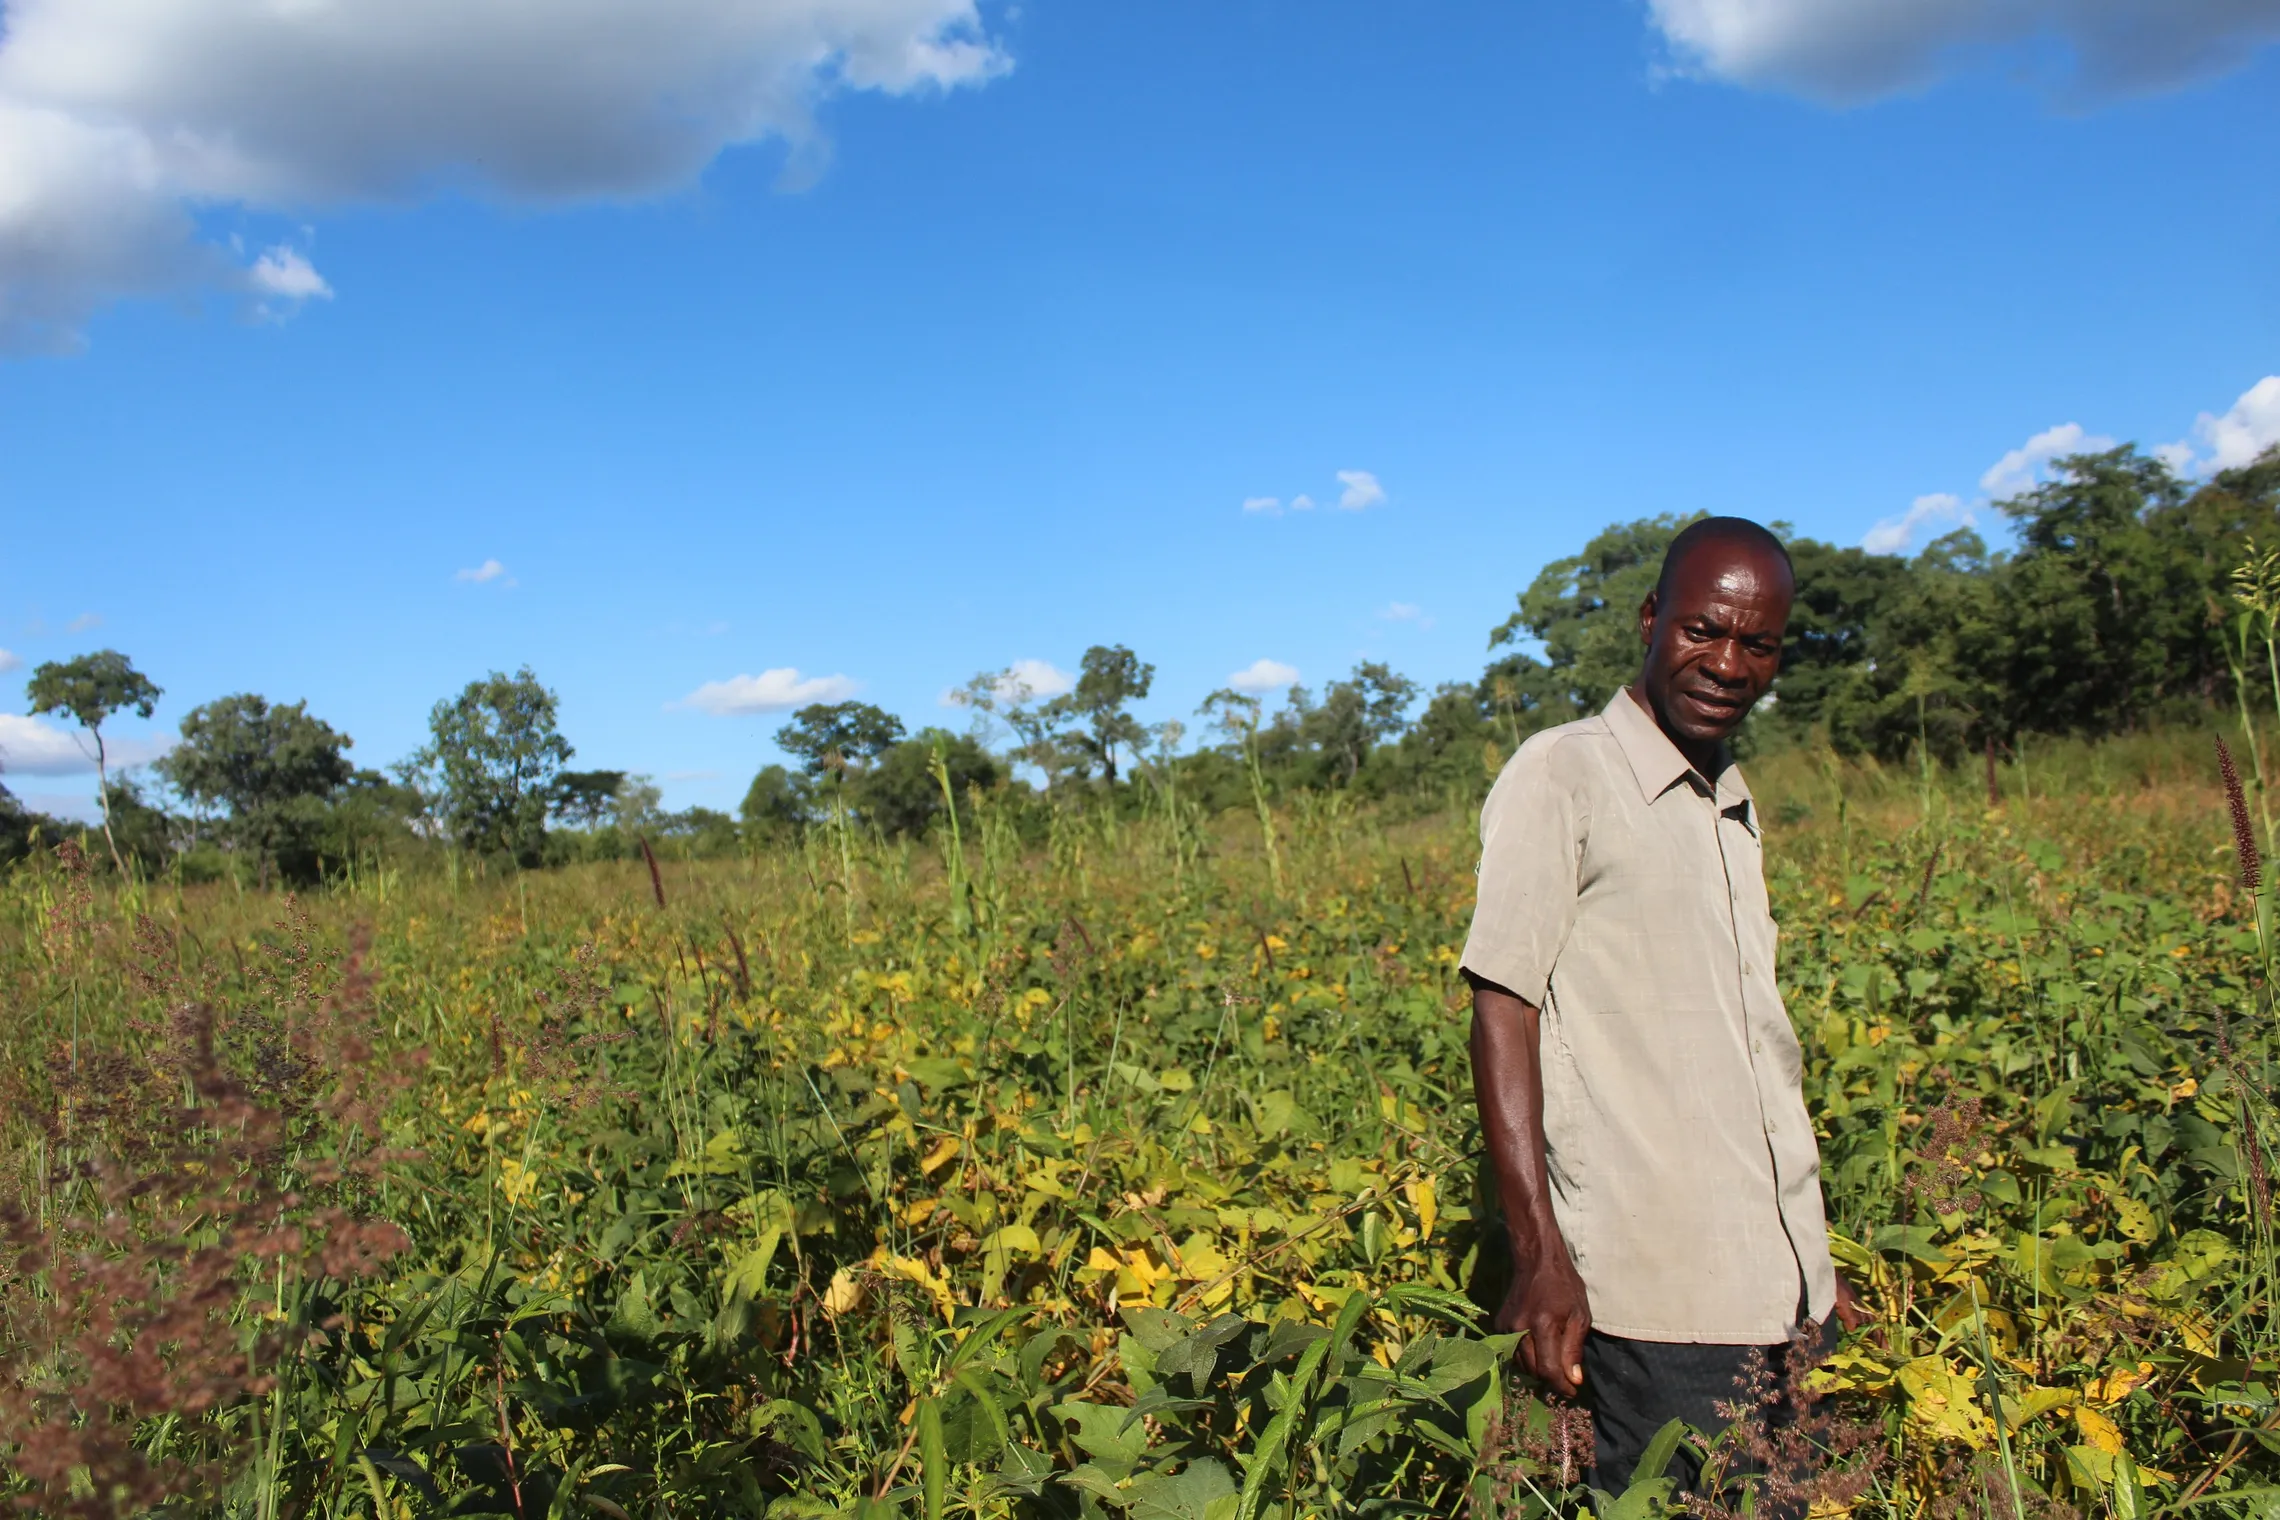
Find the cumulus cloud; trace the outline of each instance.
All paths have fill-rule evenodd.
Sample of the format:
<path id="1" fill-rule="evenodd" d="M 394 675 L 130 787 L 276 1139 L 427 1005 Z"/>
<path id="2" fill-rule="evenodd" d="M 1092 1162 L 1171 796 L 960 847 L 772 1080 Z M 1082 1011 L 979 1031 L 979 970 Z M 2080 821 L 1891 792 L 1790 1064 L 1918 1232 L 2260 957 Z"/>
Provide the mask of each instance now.
<path id="1" fill-rule="evenodd" d="M 2264 377 L 2240 396 L 2223 416 L 2200 413 L 2191 438 L 2158 447 L 2154 452 L 2180 473 L 2205 473 L 2242 467 L 2254 461 L 2263 451 L 2280 443 L 2280 374 Z"/>
<path id="2" fill-rule="evenodd" d="M 2002 501 L 2033 489 L 2042 480 L 2044 467 L 2052 460 L 2071 455 L 2109 450 L 2117 446 L 2111 437 L 2090 434 L 2078 423 L 2068 422 L 2039 432 L 2020 447 L 2007 452 L 1981 476 L 1980 488 L 1991 501 Z"/>
<path id="3" fill-rule="evenodd" d="M 248 285 L 259 293 L 296 303 L 310 299 L 331 299 L 334 293 L 330 285 L 299 250 L 280 245 L 265 251 L 248 271 Z"/>
<path id="4" fill-rule="evenodd" d="M 1310 496 L 1303 493 L 1292 498 L 1289 506 L 1291 511 L 1309 511 L 1314 509 L 1317 504 Z"/>
<path id="5" fill-rule="evenodd" d="M 7 0 L 0 42 L 0 344 L 20 349 L 71 349 L 91 312 L 121 296 L 217 287 L 286 303 L 322 297 L 331 287 L 301 253 L 273 247 L 252 262 L 198 236 L 192 209 L 295 213 L 330 205 L 407 202 L 442 190 L 536 205 L 631 199 L 683 189 L 727 147 L 783 139 L 804 162 L 821 161 L 812 111 L 821 97 L 843 89 L 899 95 L 978 84 L 1004 72 L 1009 60 L 981 28 L 975 0 L 174 0 Z"/>
<path id="6" fill-rule="evenodd" d="M 1361 470 L 1341 470 L 1335 473 L 1343 488 L 1338 504 L 1342 510 L 1359 511 L 1386 502 L 1386 494 L 1377 478 L 1372 472 Z"/>
<path id="7" fill-rule="evenodd" d="M 506 567 L 497 558 L 489 558 L 476 567 L 459 569 L 455 574 L 455 580 L 466 583 L 487 584 L 507 577 Z M 514 584 L 510 578 L 505 581 L 510 585 Z"/>
<path id="8" fill-rule="evenodd" d="M 1231 674 L 1227 679 L 1227 685 L 1235 691 L 1256 695 L 1284 689 L 1299 681 L 1300 672 L 1293 666 L 1267 658 L 1260 658 L 1245 668 Z"/>
<path id="9" fill-rule="evenodd" d="M 0 673 L 7 673 L 21 668 L 24 662 L 22 657 L 4 648 L 0 648 Z"/>
<path id="10" fill-rule="evenodd" d="M 859 688 L 857 683 L 843 675 L 805 677 L 794 667 L 766 669 L 757 676 L 741 674 L 723 681 L 705 683 L 677 704 L 720 716 L 749 715 L 784 711 L 807 705 L 848 700 Z"/>
<path id="11" fill-rule="evenodd" d="M 1045 660 L 1027 658 L 1016 661 L 989 682 L 990 696 L 1002 704 L 1012 704 L 1060 696 L 1074 689 L 1076 678 Z M 967 688 L 951 688 L 942 694 L 940 701 L 944 707 L 960 707 L 970 705 Z"/>
<path id="12" fill-rule="evenodd" d="M 1042 659 L 1023 659 L 1015 662 L 993 685 L 993 692 L 1004 700 L 1047 699 L 1064 694 L 1074 689 L 1075 677 Z"/>
<path id="13" fill-rule="evenodd" d="M 52 777 L 97 773 L 94 744 L 83 735 L 36 717 L 0 713 L 0 772 Z M 115 773 L 156 759 L 172 746 L 165 737 L 112 736 L 106 733 L 105 745 L 111 770 Z"/>
<path id="14" fill-rule="evenodd" d="M 1681 71 L 1838 104 L 1856 103 L 1927 85 L 1952 68 L 1995 51 L 2061 60 L 2051 82 L 2076 99 L 2092 101 L 2169 89 L 2239 67 L 2280 35 L 2280 0 L 1649 0 L 1651 14 Z"/>
<path id="15" fill-rule="evenodd" d="M 1967 526 L 1974 521 L 1971 511 L 1958 497 L 1949 493 L 1935 493 L 1917 497 L 1905 514 L 1879 521 L 1862 539 L 1861 547 L 1868 552 L 1878 554 L 1900 554 L 1912 550 L 1926 530 L 1960 523 Z"/>
<path id="16" fill-rule="evenodd" d="M 1271 496 L 1256 496 L 1245 498 L 1242 504 L 1242 510 L 1247 514 L 1279 515 L 1283 507 L 1279 498 Z"/>

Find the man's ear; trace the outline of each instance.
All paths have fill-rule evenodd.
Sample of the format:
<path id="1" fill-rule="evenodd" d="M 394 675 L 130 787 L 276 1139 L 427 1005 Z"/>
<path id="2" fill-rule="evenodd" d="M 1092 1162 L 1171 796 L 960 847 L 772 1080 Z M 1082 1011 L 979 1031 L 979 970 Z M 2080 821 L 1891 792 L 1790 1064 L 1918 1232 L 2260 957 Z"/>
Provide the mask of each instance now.
<path id="1" fill-rule="evenodd" d="M 1639 611 L 1639 629 L 1642 645 L 1651 647 L 1657 610 L 1657 593 L 1651 590 L 1642 601 Z"/>

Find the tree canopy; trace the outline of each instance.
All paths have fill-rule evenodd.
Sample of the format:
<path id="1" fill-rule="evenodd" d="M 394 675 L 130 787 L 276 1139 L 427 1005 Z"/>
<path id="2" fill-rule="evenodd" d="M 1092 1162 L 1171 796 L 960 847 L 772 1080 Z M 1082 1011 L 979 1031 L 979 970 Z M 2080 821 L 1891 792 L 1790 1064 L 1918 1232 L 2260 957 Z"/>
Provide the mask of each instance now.
<path id="1" fill-rule="evenodd" d="M 526 665 L 511 677 L 498 671 L 471 683 L 456 697 L 437 703 L 430 716 L 431 743 L 414 757 L 415 766 L 435 780 L 442 819 L 461 846 L 481 854 L 506 856 L 525 866 L 539 863 L 557 775 L 575 752 L 557 728 L 558 699 Z"/>
<path id="2" fill-rule="evenodd" d="M 256 694 L 240 693 L 203 704 L 183 717 L 179 744 L 152 768 L 192 805 L 225 811 L 230 841 L 255 857 L 259 879 L 266 885 L 274 869 L 297 883 L 314 880 L 317 874 L 317 844 L 327 824 L 327 803 L 355 772 L 345 753 L 353 741 L 308 713 L 305 702 L 272 705 Z"/>

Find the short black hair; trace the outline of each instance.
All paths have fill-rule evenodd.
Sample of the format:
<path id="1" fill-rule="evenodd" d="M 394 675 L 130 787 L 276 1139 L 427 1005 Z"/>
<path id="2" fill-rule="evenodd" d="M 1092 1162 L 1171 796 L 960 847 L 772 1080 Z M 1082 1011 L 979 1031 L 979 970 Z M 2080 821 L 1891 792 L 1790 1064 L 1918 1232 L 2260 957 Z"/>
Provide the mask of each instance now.
<path id="1" fill-rule="evenodd" d="M 1663 599 L 1675 570 L 1696 549 L 1712 544 L 1738 545 L 1754 550 L 1768 550 L 1778 556 L 1794 583 L 1795 573 L 1791 556 L 1778 537 L 1764 526 L 1748 519 L 1731 516 L 1711 516 L 1699 519 L 1682 529 L 1672 540 L 1666 550 L 1655 588 L 1658 603 Z"/>

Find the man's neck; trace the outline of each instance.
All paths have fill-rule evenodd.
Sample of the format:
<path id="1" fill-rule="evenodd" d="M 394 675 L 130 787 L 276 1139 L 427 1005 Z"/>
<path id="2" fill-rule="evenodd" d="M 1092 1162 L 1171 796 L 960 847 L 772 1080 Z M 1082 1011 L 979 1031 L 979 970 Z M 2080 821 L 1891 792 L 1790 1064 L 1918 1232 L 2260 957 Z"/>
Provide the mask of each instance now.
<path id="1" fill-rule="evenodd" d="M 1691 740 L 1673 731 L 1639 682 L 1635 682 L 1625 689 L 1630 696 L 1695 770 L 1707 780 L 1715 782 L 1727 763 L 1726 747 L 1722 741 L 1711 741 L 1706 744 Z"/>

